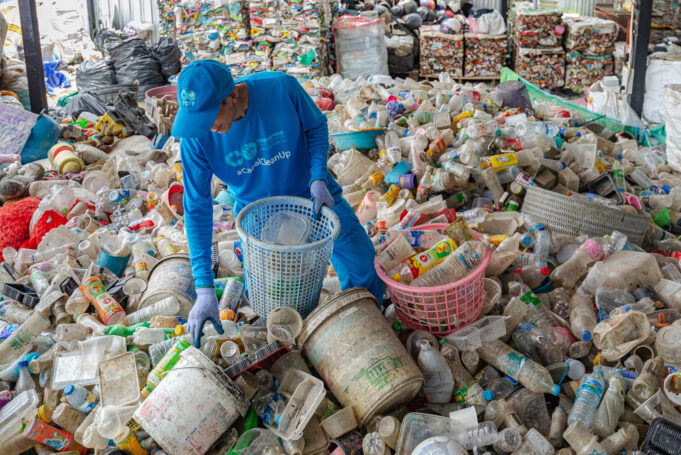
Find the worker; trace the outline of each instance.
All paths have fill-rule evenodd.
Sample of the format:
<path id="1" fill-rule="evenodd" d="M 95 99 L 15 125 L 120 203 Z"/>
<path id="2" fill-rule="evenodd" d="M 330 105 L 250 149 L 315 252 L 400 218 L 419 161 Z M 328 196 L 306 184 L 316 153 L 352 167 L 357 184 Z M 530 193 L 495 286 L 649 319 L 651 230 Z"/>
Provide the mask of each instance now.
<path id="1" fill-rule="evenodd" d="M 327 169 L 329 145 L 327 121 L 324 115 L 294 77 L 280 72 L 257 73 L 234 81 L 228 66 L 213 60 L 194 61 L 183 70 L 178 79 L 178 111 L 171 134 L 181 139 L 181 158 L 183 166 L 184 198 L 184 216 L 193 274 L 197 290 L 197 299 L 188 317 L 188 328 L 198 348 L 204 324 L 209 320 L 221 334 L 211 257 L 213 221 L 213 199 L 211 193 L 211 180 L 213 175 L 229 186 L 228 190 L 235 201 L 235 214 L 252 202 L 267 197 L 282 195 L 312 198 L 316 215 L 324 205 L 333 210 L 340 220 L 340 233 L 334 244 L 332 262 L 343 289 L 360 286 L 368 289 L 381 304 L 383 297 L 383 284 L 378 277 L 373 266 L 375 251 L 371 241 L 349 205 L 341 195 L 342 189 Z"/>

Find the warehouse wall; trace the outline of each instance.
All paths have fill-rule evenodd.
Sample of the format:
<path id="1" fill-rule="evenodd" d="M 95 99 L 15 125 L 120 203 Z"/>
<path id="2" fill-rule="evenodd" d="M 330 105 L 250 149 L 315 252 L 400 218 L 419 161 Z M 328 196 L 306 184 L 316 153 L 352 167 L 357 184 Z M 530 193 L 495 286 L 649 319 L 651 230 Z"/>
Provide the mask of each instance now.
<path id="1" fill-rule="evenodd" d="M 122 30 L 129 22 L 134 21 L 153 25 L 153 41 L 159 40 L 158 27 L 159 21 L 156 0 L 93 0 L 97 21 L 98 28 L 107 27 L 113 27 Z"/>

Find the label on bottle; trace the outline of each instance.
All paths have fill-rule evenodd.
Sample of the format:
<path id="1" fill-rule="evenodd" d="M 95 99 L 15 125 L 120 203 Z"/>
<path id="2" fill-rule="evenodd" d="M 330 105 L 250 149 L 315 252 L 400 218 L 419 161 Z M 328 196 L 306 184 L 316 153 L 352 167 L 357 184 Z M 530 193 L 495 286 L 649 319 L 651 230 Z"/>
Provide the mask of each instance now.
<path id="1" fill-rule="evenodd" d="M 20 327 L 20 324 L 14 324 L 8 323 L 1 328 L 0 329 L 0 340 L 2 340 L 6 339 Z"/>
<path id="2" fill-rule="evenodd" d="M 513 139 L 505 139 L 505 143 L 506 147 L 512 148 L 515 150 L 522 150 L 522 145 L 520 139 L 515 138 Z"/>
<path id="3" fill-rule="evenodd" d="M 588 378 L 583 382 L 581 387 L 577 391 L 576 396 L 578 397 L 580 393 L 584 390 L 588 390 L 596 394 L 600 397 L 604 394 L 604 386 L 599 381 L 594 378 Z"/>
<path id="4" fill-rule="evenodd" d="M 488 162 L 491 167 L 496 170 L 512 166 L 518 164 L 517 154 L 513 153 L 506 153 L 504 154 L 496 155 L 489 158 Z"/>
<path id="5" fill-rule="evenodd" d="M 457 245 L 452 239 L 448 238 L 438 243 L 432 248 L 422 253 L 416 255 L 402 262 L 408 267 L 413 280 L 415 279 L 442 261 L 456 249 Z"/>
<path id="6" fill-rule="evenodd" d="M 25 438 L 40 442 L 58 451 L 65 451 L 70 448 L 74 441 L 72 433 L 58 429 L 36 418 L 35 418 L 25 427 L 23 434 Z"/>
<path id="7" fill-rule="evenodd" d="M 525 356 L 512 348 L 508 346 L 504 346 L 499 352 L 497 359 L 500 366 L 507 375 L 518 381 L 519 373 L 524 364 L 528 360 Z"/>
<path id="8" fill-rule="evenodd" d="M 580 249 L 587 253 L 592 259 L 595 263 L 601 260 L 606 256 L 602 247 L 599 243 L 592 239 L 589 239 L 583 243 Z"/>
<path id="9" fill-rule="evenodd" d="M 135 264 L 135 271 L 138 276 L 144 272 L 148 272 L 149 271 L 148 267 L 148 263 L 145 261 L 140 261 Z"/>
<path id="10" fill-rule="evenodd" d="M 165 376 L 177 363 L 180 359 L 181 352 L 190 347 L 190 343 L 184 339 L 180 339 L 164 356 L 150 373 L 147 378 L 147 383 L 145 387 L 150 393 Z"/>
<path id="11" fill-rule="evenodd" d="M 114 316 L 119 313 L 124 312 L 123 308 L 119 304 L 114 298 L 110 296 L 100 279 L 95 277 L 91 277 L 80 285 L 80 290 L 87 299 L 91 301 L 98 311 L 98 315 L 105 325 L 110 325 L 109 323 Z"/>

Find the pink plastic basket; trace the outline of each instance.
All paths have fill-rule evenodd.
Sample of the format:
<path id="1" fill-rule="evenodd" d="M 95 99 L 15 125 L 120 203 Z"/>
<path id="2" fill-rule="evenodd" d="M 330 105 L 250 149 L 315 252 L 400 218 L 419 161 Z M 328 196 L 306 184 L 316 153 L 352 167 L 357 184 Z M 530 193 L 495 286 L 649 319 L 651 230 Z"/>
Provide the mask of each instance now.
<path id="1" fill-rule="evenodd" d="M 489 248 L 482 261 L 472 273 L 460 280 L 447 285 L 435 287 L 414 287 L 396 282 L 389 277 L 375 258 L 375 268 L 379 277 L 386 285 L 399 317 L 410 328 L 416 330 L 421 329 L 437 335 L 446 335 L 475 321 L 481 312 L 483 300 L 485 271 L 491 259 L 491 252 Z M 435 230 L 444 231 L 446 224 L 433 224 L 413 227 L 416 230 Z M 483 239 L 479 233 L 473 232 L 477 239 Z"/>

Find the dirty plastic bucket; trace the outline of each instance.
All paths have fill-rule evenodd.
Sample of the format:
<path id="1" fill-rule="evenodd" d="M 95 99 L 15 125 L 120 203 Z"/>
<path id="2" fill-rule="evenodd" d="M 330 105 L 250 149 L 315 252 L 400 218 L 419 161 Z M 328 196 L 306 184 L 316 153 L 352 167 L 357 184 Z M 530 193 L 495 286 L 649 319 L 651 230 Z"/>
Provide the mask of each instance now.
<path id="1" fill-rule="evenodd" d="M 409 402 L 419 393 L 424 381 L 422 373 L 395 334 L 391 326 L 379 311 L 376 300 L 371 293 L 362 288 L 353 288 L 338 294 L 310 314 L 304 322 L 302 331 L 297 340 L 315 369 L 320 375 L 343 407 L 352 406 L 360 426 L 364 426 L 374 415 L 386 413 L 405 403 Z"/>
<path id="2" fill-rule="evenodd" d="M 240 417 L 245 417 L 250 405 L 249 401 L 225 373 L 195 347 L 189 347 L 180 354 L 180 360 L 145 400 L 132 418 L 167 452 L 176 455 L 202 455 Z"/>
<path id="3" fill-rule="evenodd" d="M 165 86 L 156 87 L 145 92 L 145 101 L 146 111 L 147 115 L 152 116 L 152 104 L 153 98 L 166 99 L 164 100 L 170 101 L 177 102 L 177 85 L 169 85 Z"/>
<path id="4" fill-rule="evenodd" d="M 159 261 L 151 270 L 147 282 L 147 288 L 142 296 L 139 307 L 140 309 L 171 296 L 176 298 L 180 304 L 180 316 L 187 317 L 196 298 L 196 291 L 192 271 L 191 264 L 188 256 L 183 254 L 176 254 L 167 257 Z"/>

